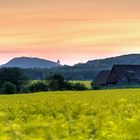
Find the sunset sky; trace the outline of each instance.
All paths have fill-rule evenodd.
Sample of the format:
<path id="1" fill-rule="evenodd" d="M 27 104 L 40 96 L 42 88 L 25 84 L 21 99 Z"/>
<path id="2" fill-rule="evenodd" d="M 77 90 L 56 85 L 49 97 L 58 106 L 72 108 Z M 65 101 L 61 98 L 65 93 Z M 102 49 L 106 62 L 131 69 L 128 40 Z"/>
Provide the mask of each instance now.
<path id="1" fill-rule="evenodd" d="M 30 56 L 43 58 L 55 61 L 59 58 L 63 64 L 73 64 L 83 60 L 83 62 L 97 58 L 103 58 L 122 54 L 135 53 L 140 53 L 140 0 L 0 0 L 0 64 L 7 62 L 10 59 L 14 57 L 25 56 Z"/>

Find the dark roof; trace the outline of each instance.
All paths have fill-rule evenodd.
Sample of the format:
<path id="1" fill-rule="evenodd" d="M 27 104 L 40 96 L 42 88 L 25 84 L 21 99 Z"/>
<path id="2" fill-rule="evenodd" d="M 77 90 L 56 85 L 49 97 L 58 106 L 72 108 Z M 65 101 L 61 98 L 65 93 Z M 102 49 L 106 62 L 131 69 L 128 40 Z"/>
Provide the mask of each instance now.
<path id="1" fill-rule="evenodd" d="M 130 70 L 134 70 L 135 71 L 140 70 L 140 65 L 114 65 L 113 68 L 114 68 L 118 71 L 123 71 Z"/>
<path id="2" fill-rule="evenodd" d="M 94 84 L 97 85 L 103 85 L 107 84 L 108 76 L 109 78 L 110 71 L 101 71 L 97 76 L 94 81 Z"/>
<path id="3" fill-rule="evenodd" d="M 112 69 L 108 78 L 108 82 L 107 80 L 108 83 L 113 83 L 117 82 L 118 79 L 123 79 L 121 78 L 125 77 L 128 72 L 134 73 L 135 78 L 140 79 L 140 65 L 114 65 Z"/>

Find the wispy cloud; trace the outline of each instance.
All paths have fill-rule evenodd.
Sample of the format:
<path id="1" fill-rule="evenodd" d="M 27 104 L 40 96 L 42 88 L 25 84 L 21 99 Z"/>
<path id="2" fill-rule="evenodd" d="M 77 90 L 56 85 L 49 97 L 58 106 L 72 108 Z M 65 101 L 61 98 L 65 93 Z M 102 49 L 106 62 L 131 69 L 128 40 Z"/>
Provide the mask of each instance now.
<path id="1" fill-rule="evenodd" d="M 19 33 L 0 33 L 0 37 L 8 37 L 21 36 L 28 36 L 33 35 L 33 33 L 29 33 L 21 32 Z"/>

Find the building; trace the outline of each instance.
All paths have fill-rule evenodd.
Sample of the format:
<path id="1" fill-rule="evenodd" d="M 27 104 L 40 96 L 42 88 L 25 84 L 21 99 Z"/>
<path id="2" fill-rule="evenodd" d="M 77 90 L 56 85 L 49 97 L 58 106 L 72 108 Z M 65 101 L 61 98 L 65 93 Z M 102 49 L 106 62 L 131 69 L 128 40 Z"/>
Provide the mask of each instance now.
<path id="1" fill-rule="evenodd" d="M 93 84 L 97 86 L 98 85 L 103 86 L 107 85 L 107 81 L 110 73 L 110 71 L 101 71 L 97 76 L 95 79 Z"/>
<path id="2" fill-rule="evenodd" d="M 61 63 L 59 59 L 57 60 L 57 64 L 61 65 Z"/>
<path id="3" fill-rule="evenodd" d="M 103 71 L 99 73 L 95 79 L 94 84 L 94 86 L 99 86 L 97 85 L 102 86 L 113 85 L 120 84 L 118 85 L 127 84 L 136 84 L 140 83 L 140 65 L 114 65 L 111 71 Z"/>

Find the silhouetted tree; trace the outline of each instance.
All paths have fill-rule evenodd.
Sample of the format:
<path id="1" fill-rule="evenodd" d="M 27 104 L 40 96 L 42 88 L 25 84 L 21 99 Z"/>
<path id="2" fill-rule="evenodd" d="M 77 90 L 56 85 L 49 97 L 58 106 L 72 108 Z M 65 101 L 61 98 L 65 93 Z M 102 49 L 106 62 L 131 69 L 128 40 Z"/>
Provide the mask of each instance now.
<path id="1" fill-rule="evenodd" d="M 6 82 L 3 84 L 2 93 L 3 94 L 12 94 L 16 93 L 16 86 L 10 82 Z"/>
<path id="2" fill-rule="evenodd" d="M 52 75 L 54 76 L 49 77 L 48 81 L 48 85 L 50 89 L 51 90 L 55 90 L 53 91 L 58 90 L 63 90 L 65 81 L 64 80 L 64 79 L 61 75 L 57 74 Z"/>
<path id="3" fill-rule="evenodd" d="M 6 82 L 10 82 L 16 86 L 17 91 L 20 91 L 21 86 L 26 83 L 28 79 L 24 74 L 23 70 L 22 70 L 19 68 L 1 68 L 0 71 L 0 86 L 1 86 Z"/>

